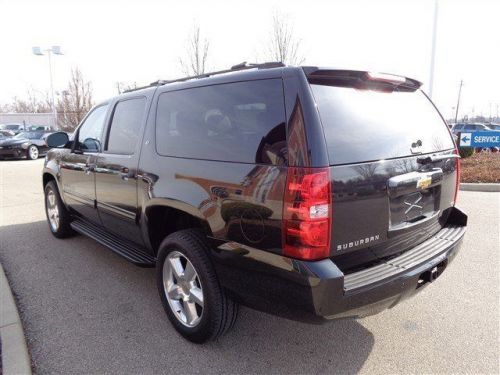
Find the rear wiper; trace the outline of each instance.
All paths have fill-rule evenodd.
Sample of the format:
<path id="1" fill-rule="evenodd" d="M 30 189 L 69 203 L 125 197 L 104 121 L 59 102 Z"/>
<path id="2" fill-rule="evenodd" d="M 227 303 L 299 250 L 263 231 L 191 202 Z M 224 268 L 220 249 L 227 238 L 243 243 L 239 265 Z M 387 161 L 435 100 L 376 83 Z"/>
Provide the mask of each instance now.
<path id="1" fill-rule="evenodd" d="M 447 159 L 455 159 L 460 158 L 460 156 L 456 154 L 445 154 L 443 155 L 434 155 L 422 157 L 418 157 L 417 159 L 417 163 L 422 164 L 427 164 Z"/>

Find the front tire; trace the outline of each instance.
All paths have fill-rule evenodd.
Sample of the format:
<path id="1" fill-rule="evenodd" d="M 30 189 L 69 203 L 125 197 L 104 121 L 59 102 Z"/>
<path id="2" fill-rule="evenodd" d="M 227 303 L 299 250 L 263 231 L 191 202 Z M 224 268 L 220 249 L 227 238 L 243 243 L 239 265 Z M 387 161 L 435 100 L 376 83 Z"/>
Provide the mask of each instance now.
<path id="1" fill-rule="evenodd" d="M 47 220 L 52 234 L 58 238 L 67 238 L 75 233 L 70 225 L 71 217 L 68 211 L 62 201 L 55 181 L 49 181 L 46 185 L 44 190 L 45 198 L 45 208 Z"/>
<path id="2" fill-rule="evenodd" d="M 37 146 L 35 145 L 30 145 L 27 150 L 27 158 L 30 160 L 34 160 L 38 159 L 39 155 L 39 150 Z"/>
<path id="3" fill-rule="evenodd" d="M 229 299 L 219 283 L 208 254 L 210 250 L 202 233 L 194 228 L 176 232 L 170 235 L 161 243 L 159 251 L 156 270 L 157 278 L 157 285 L 163 306 L 171 323 L 182 336 L 195 343 L 203 343 L 210 340 L 214 340 L 224 334 L 233 326 L 237 316 L 238 305 Z"/>

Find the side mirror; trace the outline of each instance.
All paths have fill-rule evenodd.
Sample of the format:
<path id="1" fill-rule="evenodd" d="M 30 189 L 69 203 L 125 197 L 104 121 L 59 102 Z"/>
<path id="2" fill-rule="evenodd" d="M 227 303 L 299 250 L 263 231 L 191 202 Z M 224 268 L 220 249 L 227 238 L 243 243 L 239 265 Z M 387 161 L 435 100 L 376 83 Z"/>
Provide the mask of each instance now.
<path id="1" fill-rule="evenodd" d="M 67 145 L 69 141 L 69 137 L 67 133 L 63 132 L 58 132 L 51 134 L 47 137 L 46 142 L 48 147 L 53 148 L 62 148 Z"/>

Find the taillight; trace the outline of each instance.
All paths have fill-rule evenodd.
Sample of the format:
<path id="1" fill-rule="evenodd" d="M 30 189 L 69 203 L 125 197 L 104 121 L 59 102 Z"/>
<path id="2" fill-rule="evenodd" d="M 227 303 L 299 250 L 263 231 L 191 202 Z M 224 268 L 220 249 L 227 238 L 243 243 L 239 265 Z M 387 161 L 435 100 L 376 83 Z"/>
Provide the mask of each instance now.
<path id="1" fill-rule="evenodd" d="M 330 253 L 331 227 L 332 217 L 332 200 L 328 168 L 310 168 L 288 167 L 283 208 L 283 235 L 284 255 L 305 260 L 315 260 L 328 257 Z"/>
<path id="2" fill-rule="evenodd" d="M 456 163 L 456 167 L 455 165 L 456 173 L 456 183 L 455 192 L 454 196 L 453 205 L 456 205 L 457 201 L 458 193 L 460 185 L 461 164 L 460 159 L 460 158 L 457 158 L 455 159 Z M 454 153 L 458 155 L 459 155 L 459 152 L 457 148 L 455 148 Z"/>

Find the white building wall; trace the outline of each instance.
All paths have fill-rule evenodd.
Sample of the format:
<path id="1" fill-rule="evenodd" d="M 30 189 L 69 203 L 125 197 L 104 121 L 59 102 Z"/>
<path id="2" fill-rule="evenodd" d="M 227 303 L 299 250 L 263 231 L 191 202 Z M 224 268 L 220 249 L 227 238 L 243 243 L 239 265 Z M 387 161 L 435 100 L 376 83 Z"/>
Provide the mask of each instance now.
<path id="1" fill-rule="evenodd" d="M 14 123 L 18 124 L 33 125 L 49 126 L 54 129 L 54 117 L 52 113 L 0 113 L 0 124 Z"/>

